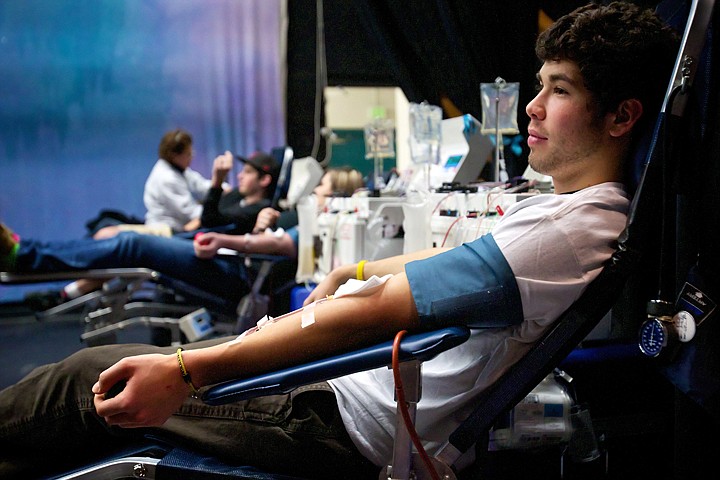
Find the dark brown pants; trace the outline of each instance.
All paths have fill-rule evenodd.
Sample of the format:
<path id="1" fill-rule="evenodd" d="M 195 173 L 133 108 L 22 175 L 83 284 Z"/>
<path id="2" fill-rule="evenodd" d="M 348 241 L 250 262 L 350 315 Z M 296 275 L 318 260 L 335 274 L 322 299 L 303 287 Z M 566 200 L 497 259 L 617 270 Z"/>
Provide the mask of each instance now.
<path id="1" fill-rule="evenodd" d="M 176 348 L 122 344 L 83 349 L 61 362 L 37 368 L 20 382 L 0 392 L 0 478 L 33 478 L 50 473 L 39 468 L 49 467 L 56 473 L 83 466 L 117 448 L 153 436 L 172 444 L 199 451 L 233 464 L 254 466 L 270 472 L 288 474 L 308 478 L 377 478 L 378 470 L 356 450 L 343 425 L 332 389 L 325 383 L 303 387 L 289 394 L 262 397 L 221 406 L 210 406 L 197 399 L 188 398 L 179 411 L 160 428 L 126 429 L 107 426 L 94 410 L 91 388 L 100 372 L 125 356 L 149 353 L 172 353 Z M 185 346 L 191 348 L 229 340 L 221 339 Z"/>

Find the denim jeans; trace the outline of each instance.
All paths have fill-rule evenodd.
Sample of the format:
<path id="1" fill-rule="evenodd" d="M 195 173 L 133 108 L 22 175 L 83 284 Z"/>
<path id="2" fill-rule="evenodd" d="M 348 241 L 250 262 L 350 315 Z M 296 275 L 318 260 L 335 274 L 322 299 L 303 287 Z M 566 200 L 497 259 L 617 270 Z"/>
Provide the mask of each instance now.
<path id="1" fill-rule="evenodd" d="M 192 241 L 182 238 L 170 238 L 139 234 L 134 232 L 123 232 L 114 237 L 101 240 L 85 239 L 45 242 L 22 239 L 17 253 L 15 269 L 18 273 L 37 272 L 53 272 L 73 270 L 112 268 L 131 268 L 142 267 L 152 269 L 173 278 L 223 297 L 228 300 L 237 301 L 249 290 L 247 283 L 247 273 L 242 261 L 242 257 L 222 256 L 211 259 L 200 259 L 195 256 Z"/>
<path id="2" fill-rule="evenodd" d="M 94 410 L 91 389 L 100 372 L 125 356 L 149 353 L 173 353 L 175 348 L 146 345 L 124 344 L 83 349 L 61 362 L 37 368 L 17 384 L 0 392 L 0 478 L 37 478 L 41 475 L 66 471 L 85 465 L 121 446 L 139 442 L 148 436 L 162 439 L 168 443 L 199 451 L 233 464 L 250 465 L 273 472 L 300 476 L 306 478 L 376 478 L 379 470 L 358 452 L 348 435 L 340 417 L 335 397 L 328 384 L 319 384 L 303 387 L 289 394 L 262 397 L 221 406 L 210 406 L 197 399 L 188 398 L 179 411 L 161 427 L 129 429 L 107 426 Z M 187 349 L 223 342 L 226 338 L 190 344 Z"/>

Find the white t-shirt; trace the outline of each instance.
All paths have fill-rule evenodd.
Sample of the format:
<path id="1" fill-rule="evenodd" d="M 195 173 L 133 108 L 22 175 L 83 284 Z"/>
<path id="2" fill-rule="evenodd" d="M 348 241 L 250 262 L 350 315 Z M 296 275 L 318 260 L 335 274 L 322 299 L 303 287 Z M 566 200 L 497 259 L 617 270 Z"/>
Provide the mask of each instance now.
<path id="1" fill-rule="evenodd" d="M 603 183 L 568 195 L 545 194 L 523 200 L 509 209 L 493 230 L 492 235 L 514 273 L 521 297 L 524 319 L 520 325 L 503 328 L 475 330 L 468 341 L 423 364 L 422 398 L 417 406 L 416 429 L 429 453 L 436 451 L 474 408 L 473 398 L 512 365 L 581 294 L 586 286 L 597 276 L 615 248 L 617 238 L 625 226 L 629 200 L 621 185 L 616 183 Z M 396 417 L 392 371 L 386 367 L 338 378 L 329 382 L 335 391 L 344 423 L 354 442 L 362 454 L 379 466 L 385 465 L 391 457 Z"/>
<path id="2" fill-rule="evenodd" d="M 211 185 L 211 181 L 189 167 L 182 172 L 163 159 L 158 159 L 146 181 L 144 191 L 144 203 L 147 210 L 145 220 L 146 225 L 166 224 L 176 231 L 182 231 L 185 224 L 191 220 L 200 217 L 203 208 L 202 204 Z"/>

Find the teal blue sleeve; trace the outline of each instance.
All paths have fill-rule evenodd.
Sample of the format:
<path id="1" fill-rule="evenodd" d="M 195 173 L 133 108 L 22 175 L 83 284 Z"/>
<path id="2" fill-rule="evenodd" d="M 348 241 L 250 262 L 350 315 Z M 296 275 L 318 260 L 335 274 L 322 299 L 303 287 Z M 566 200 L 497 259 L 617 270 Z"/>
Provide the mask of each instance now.
<path id="1" fill-rule="evenodd" d="M 491 235 L 488 234 L 478 239 L 427 259 L 408 263 L 405 269 L 421 323 L 425 328 L 432 329 L 449 325 L 466 325 L 478 328 L 493 328 L 519 324 L 523 319 L 523 314 L 520 294 L 512 271 L 504 256 Z"/>
<path id="2" fill-rule="evenodd" d="M 286 230 L 286 232 L 291 238 L 296 247 L 296 249 L 299 243 L 299 234 L 298 230 L 296 226 L 294 226 Z"/>

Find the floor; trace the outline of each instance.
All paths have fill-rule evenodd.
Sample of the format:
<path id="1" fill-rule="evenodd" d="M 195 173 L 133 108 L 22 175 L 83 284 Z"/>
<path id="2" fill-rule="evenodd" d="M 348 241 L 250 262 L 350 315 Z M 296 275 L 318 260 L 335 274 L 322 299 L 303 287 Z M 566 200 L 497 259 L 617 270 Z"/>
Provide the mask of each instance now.
<path id="1" fill-rule="evenodd" d="M 60 360 L 80 349 L 85 347 L 80 338 L 84 328 L 84 315 L 80 313 L 73 315 L 67 315 L 49 320 L 38 321 L 33 313 L 20 304 L 1 304 L 0 309 L 0 365 L 4 366 L 0 371 L 0 389 L 15 383 L 35 367 Z M 120 332 L 118 339 L 122 342 L 148 342 L 150 338 L 148 330 L 138 326 L 138 328 Z"/>

